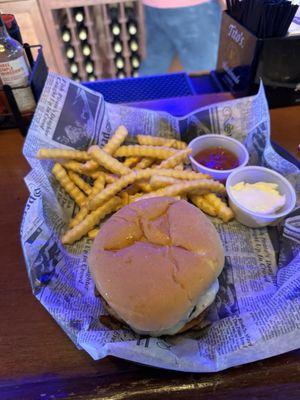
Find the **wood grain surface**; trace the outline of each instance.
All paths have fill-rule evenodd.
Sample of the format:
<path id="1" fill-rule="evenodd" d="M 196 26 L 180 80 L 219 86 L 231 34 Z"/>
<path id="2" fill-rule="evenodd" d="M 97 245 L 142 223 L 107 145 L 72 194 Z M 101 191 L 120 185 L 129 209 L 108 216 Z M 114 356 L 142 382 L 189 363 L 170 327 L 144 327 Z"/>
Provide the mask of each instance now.
<path id="1" fill-rule="evenodd" d="M 153 399 L 162 398 L 171 399 L 238 399 L 242 397 L 254 399 L 300 399 L 300 352 L 297 351 L 222 372 L 213 374 L 202 374 L 180 373 L 150 368 L 110 357 L 94 362 L 84 351 L 79 351 L 31 293 L 20 244 L 19 233 L 21 218 L 28 193 L 23 180 L 29 168 L 22 155 L 23 139 L 17 130 L 0 131 L 0 208 L 1 212 L 0 225 L 1 238 L 0 245 L 1 256 L 0 279 L 0 399 Z M 295 146 L 299 140 L 300 125 L 299 106 L 288 109 L 278 109 L 271 112 L 272 124 L 272 132 L 276 132 L 276 140 L 291 152 L 295 152 Z"/>
<path id="2" fill-rule="evenodd" d="M 300 105 L 297 106 L 280 108 L 270 110 L 271 128 L 272 135 L 272 139 L 277 143 L 288 150 L 297 160 L 300 160 L 300 148 L 299 150 L 300 142 Z"/>

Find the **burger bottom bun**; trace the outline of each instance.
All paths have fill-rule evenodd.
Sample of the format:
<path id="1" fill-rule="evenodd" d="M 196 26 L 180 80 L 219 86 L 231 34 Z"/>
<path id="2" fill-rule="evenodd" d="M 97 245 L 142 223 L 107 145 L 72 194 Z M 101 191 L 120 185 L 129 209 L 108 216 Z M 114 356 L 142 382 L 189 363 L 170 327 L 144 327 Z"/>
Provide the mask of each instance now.
<path id="1" fill-rule="evenodd" d="M 193 329 L 199 329 L 203 328 L 208 325 L 208 323 L 205 319 L 207 312 L 207 308 L 196 317 L 185 323 L 185 324 L 181 329 L 176 332 L 176 334 L 180 334 Z M 128 326 L 124 321 L 119 318 L 111 307 L 106 303 L 104 299 L 100 296 L 102 301 L 102 303 L 112 319 L 128 327 Z M 142 333 L 145 334 L 150 335 L 155 337 L 154 333 L 149 332 L 147 333 Z M 139 332 L 135 332 L 140 334 L 142 334 Z M 167 332 L 165 335 L 168 336 Z M 162 336 L 161 334 L 157 336 Z"/>

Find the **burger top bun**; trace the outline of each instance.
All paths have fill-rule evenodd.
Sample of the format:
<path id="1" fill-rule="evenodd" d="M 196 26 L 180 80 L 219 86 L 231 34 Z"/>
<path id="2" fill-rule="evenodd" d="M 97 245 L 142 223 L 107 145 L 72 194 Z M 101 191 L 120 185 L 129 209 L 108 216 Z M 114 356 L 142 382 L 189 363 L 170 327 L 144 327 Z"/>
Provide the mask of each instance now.
<path id="1" fill-rule="evenodd" d="M 99 292 L 115 315 L 138 332 L 143 333 L 162 332 L 176 325 L 190 314 L 199 299 L 209 289 L 220 273 L 224 264 L 224 253 L 218 233 L 208 218 L 198 209 L 186 201 L 165 197 L 159 197 L 137 201 L 124 207 L 111 217 L 101 228 L 92 246 L 89 257 L 89 268 Z"/>

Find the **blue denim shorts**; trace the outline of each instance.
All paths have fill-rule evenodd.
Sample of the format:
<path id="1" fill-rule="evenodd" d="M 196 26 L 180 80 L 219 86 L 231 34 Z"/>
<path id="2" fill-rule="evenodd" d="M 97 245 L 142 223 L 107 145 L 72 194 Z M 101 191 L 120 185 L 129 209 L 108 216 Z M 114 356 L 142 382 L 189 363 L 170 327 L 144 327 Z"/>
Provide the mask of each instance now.
<path id="1" fill-rule="evenodd" d="M 210 70 L 215 68 L 216 64 L 220 30 L 221 10 L 217 0 L 212 0 L 205 3 L 189 7 L 162 9 L 145 6 L 146 44 L 146 56 L 141 65 L 140 71 L 140 75 L 146 75 L 166 73 L 175 55 L 178 56 L 183 67 L 188 72 L 203 70 Z"/>

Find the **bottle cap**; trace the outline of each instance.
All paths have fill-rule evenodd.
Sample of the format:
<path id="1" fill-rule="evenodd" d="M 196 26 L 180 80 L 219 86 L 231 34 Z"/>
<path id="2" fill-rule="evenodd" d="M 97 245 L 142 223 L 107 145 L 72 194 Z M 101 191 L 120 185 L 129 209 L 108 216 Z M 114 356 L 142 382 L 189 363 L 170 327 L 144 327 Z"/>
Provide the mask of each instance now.
<path id="1" fill-rule="evenodd" d="M 7 28 L 7 29 L 11 29 L 13 22 L 14 24 L 15 18 L 13 14 L 3 14 L 1 15 L 3 20 L 3 21 L 5 24 Z"/>

